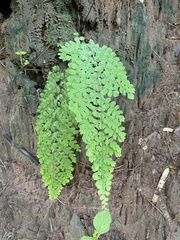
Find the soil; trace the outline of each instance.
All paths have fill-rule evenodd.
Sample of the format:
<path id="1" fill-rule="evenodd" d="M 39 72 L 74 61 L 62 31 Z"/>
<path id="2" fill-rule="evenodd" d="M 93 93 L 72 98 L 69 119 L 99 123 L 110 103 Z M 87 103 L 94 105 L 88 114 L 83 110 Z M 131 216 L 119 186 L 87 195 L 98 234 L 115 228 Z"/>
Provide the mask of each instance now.
<path id="1" fill-rule="evenodd" d="M 122 146 L 123 153 L 121 158 L 117 158 L 109 204 L 112 217 L 112 223 L 110 231 L 99 238 L 103 240 L 146 240 L 180 239 L 180 184 L 180 112 L 180 54 L 171 61 L 164 59 L 159 60 L 162 67 L 161 79 L 146 95 L 143 101 L 137 107 L 136 103 L 130 113 L 130 120 L 125 123 L 127 135 L 126 140 Z M 85 155 L 80 158 L 75 167 L 74 178 L 64 189 L 57 200 L 53 201 L 49 200 L 47 189 L 41 179 L 39 168 L 24 157 L 24 161 L 19 161 L 17 155 L 10 154 L 11 150 L 17 152 L 2 136 L 0 146 L 7 153 L 0 157 L 0 240 L 29 240 L 40 239 L 59 240 L 77 240 L 84 235 L 91 235 L 93 231 L 92 219 L 95 214 L 101 210 L 99 198 L 91 176 L 92 174 L 90 166 L 84 159 Z M 10 103 L 9 86 L 6 81 L 6 67 L 1 44 L 0 73 L 0 124 L 2 128 L 2 134 L 4 129 L 8 130 L 8 108 Z M 160 178 L 166 168 L 170 168 L 171 170 L 161 192 L 156 205 L 152 204 L 151 200 Z M 163 128 L 171 128 L 170 131 Z"/>

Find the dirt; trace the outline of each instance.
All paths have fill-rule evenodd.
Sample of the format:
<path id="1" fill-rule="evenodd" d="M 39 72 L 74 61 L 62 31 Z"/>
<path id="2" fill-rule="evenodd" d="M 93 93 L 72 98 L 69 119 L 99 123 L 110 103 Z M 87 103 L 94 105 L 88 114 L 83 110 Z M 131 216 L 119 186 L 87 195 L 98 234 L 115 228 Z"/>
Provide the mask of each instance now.
<path id="1" fill-rule="evenodd" d="M 123 153 L 121 158 L 117 158 L 109 204 L 112 217 L 112 223 L 110 231 L 99 239 L 104 240 L 163 240 L 180 239 L 180 184 L 180 173 L 179 169 L 180 163 L 180 56 L 173 57 L 166 54 L 166 59 L 158 59 L 161 66 L 161 80 L 154 85 L 139 104 L 135 103 L 130 112 L 130 118 L 125 124 L 127 134 L 126 139 L 122 146 Z M 92 235 L 93 231 L 92 219 L 95 214 L 101 210 L 99 198 L 91 176 L 92 174 L 90 164 L 84 161 L 85 155 L 80 158 L 75 166 L 74 178 L 64 189 L 57 200 L 53 201 L 49 200 L 47 189 L 42 181 L 39 171 L 40 166 L 36 166 L 14 148 L 1 136 L 0 147 L 1 151 L 0 156 L 0 240 L 32 240 L 36 239 L 63 240 L 78 240 L 85 234 Z M 2 133 L 9 131 L 9 118 L 13 119 L 8 110 L 11 104 L 17 104 L 18 112 L 21 107 L 22 95 L 20 88 L 18 97 L 12 99 L 13 94 L 9 95 L 10 85 L 7 81 L 7 72 L 5 58 L 5 54 L 2 49 L 4 46 L 2 41 L 0 56 L 0 124 Z M 159 180 L 165 169 L 175 167 L 178 171 L 171 171 L 155 206 L 151 201 Z M 178 34 L 173 27 L 169 29 L 169 34 L 179 39 Z M 36 138 L 36 134 L 32 127 L 30 140 L 26 135 L 26 142 Z M 173 55 L 171 43 L 168 50 Z M 171 127 L 171 132 L 163 130 Z M 26 144 L 22 140 L 21 145 Z"/>
<path id="2" fill-rule="evenodd" d="M 134 108 L 131 113 L 131 121 L 127 123 L 127 135 L 126 140 L 122 147 L 123 151 L 123 156 L 116 160 L 117 163 L 115 168 L 109 207 L 110 208 L 113 220 L 110 232 L 105 236 L 99 239 L 170 239 L 180 233 L 178 224 L 180 219 L 179 198 L 179 180 L 180 172 L 176 175 L 170 174 L 161 194 L 160 199 L 155 207 L 151 202 L 152 197 L 157 186 L 158 181 L 164 170 L 174 164 L 179 165 L 180 149 L 180 136 L 179 132 L 180 122 L 180 91 L 178 65 L 170 65 L 162 75 L 164 80 L 155 87 L 153 91 L 146 99 L 142 109 Z M 28 159 L 21 165 L 17 159 L 8 158 L 0 163 L 1 178 L 0 205 L 1 223 L 0 227 L 1 239 L 80 239 L 81 234 L 92 234 L 92 217 L 100 208 L 100 204 L 97 193 L 92 180 L 90 166 L 85 166 L 83 173 L 78 173 L 77 168 L 84 163 L 78 162 L 76 168 L 74 180 L 63 190 L 57 201 L 49 201 L 47 190 L 42 182 L 39 172 L 39 168 L 28 162 Z M 169 127 L 173 129 L 172 133 L 163 131 L 164 127 Z M 7 141 L 3 140 L 3 145 L 8 145 Z"/>

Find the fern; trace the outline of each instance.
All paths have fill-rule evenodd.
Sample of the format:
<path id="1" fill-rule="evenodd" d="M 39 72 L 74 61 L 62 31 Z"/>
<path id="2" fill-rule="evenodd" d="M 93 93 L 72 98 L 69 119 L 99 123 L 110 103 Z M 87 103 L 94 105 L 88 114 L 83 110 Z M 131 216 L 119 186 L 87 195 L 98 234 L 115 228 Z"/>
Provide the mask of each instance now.
<path id="1" fill-rule="evenodd" d="M 53 199 L 57 198 L 63 187 L 65 185 L 71 180 L 73 176 L 72 174 L 73 168 L 72 164 L 76 162 L 74 150 L 81 151 L 77 143 L 74 138 L 74 135 L 78 132 L 73 126 L 76 124 L 74 120 L 74 116 L 72 112 L 68 111 L 68 101 L 67 97 L 64 93 L 65 89 L 63 88 L 64 82 L 63 84 L 64 74 L 60 70 L 58 66 L 54 67 L 52 72 L 49 73 L 45 91 L 41 95 L 41 103 L 38 108 L 38 117 L 36 123 L 36 130 L 38 134 L 38 148 L 37 155 L 40 161 L 41 165 L 41 170 L 42 178 L 46 185 L 48 186 L 50 198 Z"/>
<path id="2" fill-rule="evenodd" d="M 71 179 L 72 162 L 75 162 L 75 156 L 73 150 L 80 151 L 73 137 L 76 132 L 73 126 L 78 124 L 79 130 L 86 145 L 86 153 L 89 159 L 92 164 L 93 176 L 103 207 L 106 208 L 111 187 L 111 183 L 115 162 L 112 158 L 113 154 L 117 157 L 121 156 L 121 149 L 118 142 L 124 142 L 125 134 L 123 124 L 124 118 L 123 114 L 114 100 L 119 94 L 127 95 L 128 98 L 133 99 L 134 93 L 134 88 L 127 79 L 125 68 L 116 55 L 111 49 L 105 46 L 101 47 L 90 40 L 88 44 L 83 42 L 84 37 L 75 37 L 75 41 L 70 41 L 64 44 L 59 44 L 59 58 L 63 61 L 68 61 L 68 68 L 63 73 L 56 67 L 49 75 L 46 90 L 41 97 L 41 104 L 38 110 L 40 114 L 36 129 L 39 135 L 38 156 L 41 160 L 42 167 L 41 172 L 44 180 L 49 187 L 49 191 L 53 189 L 53 195 L 50 191 L 50 197 L 55 198 L 61 190 L 63 185 Z M 59 79 L 63 80 L 60 89 L 57 84 Z M 67 180 L 66 177 L 65 162 L 68 166 Z M 47 164 L 51 165 L 49 177 L 49 168 Z M 51 148 L 55 145 L 55 151 Z M 52 152 L 49 154 L 47 148 Z M 61 179 L 66 179 L 62 183 Z M 45 148 L 47 153 L 45 154 Z"/>
<path id="3" fill-rule="evenodd" d="M 71 41 L 61 46 L 59 56 L 61 60 L 69 62 L 67 70 L 65 72 L 66 79 L 67 93 L 69 100 L 69 109 L 74 113 L 75 118 L 79 125 L 80 131 L 86 144 L 86 153 L 92 163 L 93 163 L 92 168 L 94 172 L 93 177 L 96 183 L 102 204 L 105 207 L 108 201 L 108 197 L 111 187 L 112 173 L 115 167 L 115 163 L 112 158 L 113 153 L 118 158 L 121 154 L 121 149 L 116 141 L 123 142 L 125 137 L 124 128 L 121 126 L 124 119 L 122 112 L 113 100 L 113 98 L 117 97 L 121 94 L 127 94 L 128 98 L 133 99 L 134 89 L 127 79 L 126 73 L 124 67 L 114 52 L 109 48 L 105 46 L 101 47 L 93 42 L 92 40 L 87 44 L 81 41 L 83 38 L 76 37 L 74 42 Z"/>

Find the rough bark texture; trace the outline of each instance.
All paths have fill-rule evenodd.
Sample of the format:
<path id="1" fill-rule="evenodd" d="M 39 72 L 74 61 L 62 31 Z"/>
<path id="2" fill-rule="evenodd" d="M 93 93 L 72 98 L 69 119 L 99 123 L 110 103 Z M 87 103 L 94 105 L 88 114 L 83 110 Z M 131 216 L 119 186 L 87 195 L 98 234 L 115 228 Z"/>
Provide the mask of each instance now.
<path id="1" fill-rule="evenodd" d="M 180 68 L 179 54 L 174 55 L 174 51 L 180 44 L 179 24 L 180 20 L 180 4 L 178 0 L 138 1 L 111 0 L 11 0 L 11 14 L 9 9 L 0 9 L 0 62 L 0 122 L 1 130 L 12 136 L 14 142 L 26 148 L 31 153 L 36 154 L 37 138 L 34 128 L 36 117 L 36 111 L 39 101 L 39 88 L 43 88 L 47 74 L 53 65 L 58 64 L 57 51 L 56 45 L 59 40 L 66 41 L 73 38 L 73 33 L 78 31 L 88 39 L 92 38 L 101 45 L 105 44 L 111 47 L 125 64 L 130 81 L 134 84 L 136 91 L 136 97 L 135 102 L 128 102 L 121 98 L 118 102 L 125 111 L 127 119 L 127 138 L 123 148 L 123 155 L 121 159 L 117 159 L 117 166 L 115 171 L 111 194 L 110 205 L 113 221 L 111 231 L 100 239 L 127 239 L 148 240 L 180 239 L 180 231 L 178 225 L 180 217 L 179 200 L 179 175 L 170 174 L 163 191 L 161 200 L 155 208 L 150 202 L 160 177 L 165 168 L 179 163 L 180 149 L 180 114 L 179 110 L 180 102 Z M 79 163 L 75 172 L 75 180 L 65 189 L 60 197 L 60 201 L 52 202 L 48 199 L 47 191 L 41 181 L 39 169 L 1 137 L 0 142 L 0 208 L 1 212 L 0 239 L 58 239 L 79 240 L 82 235 L 92 233 L 92 217 L 99 209 L 100 203 L 92 180 L 89 167 Z M 18 51 L 27 51 L 26 57 L 30 63 L 27 67 L 22 68 L 18 56 L 14 53 Z M 163 132 L 163 128 L 168 126 L 176 130 L 172 134 Z M 84 152 L 80 161 L 84 161 L 86 157 Z"/>

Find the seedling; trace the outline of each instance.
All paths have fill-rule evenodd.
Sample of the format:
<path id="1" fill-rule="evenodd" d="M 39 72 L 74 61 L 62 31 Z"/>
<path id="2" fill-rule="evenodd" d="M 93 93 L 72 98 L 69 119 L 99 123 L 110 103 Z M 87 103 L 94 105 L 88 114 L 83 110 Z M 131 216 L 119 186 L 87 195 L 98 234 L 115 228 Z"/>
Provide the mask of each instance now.
<path id="1" fill-rule="evenodd" d="M 20 62 L 23 67 L 27 66 L 28 64 L 29 66 L 29 61 L 23 57 L 23 56 L 27 54 L 27 52 L 23 51 L 19 51 L 21 52 L 16 52 L 16 56 L 17 54 L 20 58 Z"/>
<path id="2" fill-rule="evenodd" d="M 103 234 L 104 234 L 109 231 L 111 222 L 111 216 L 109 211 L 108 209 L 103 211 L 96 214 L 96 215 L 93 220 L 93 224 L 95 229 L 93 235 L 93 237 L 84 236 L 79 240 L 98 240 L 99 236 Z"/>

